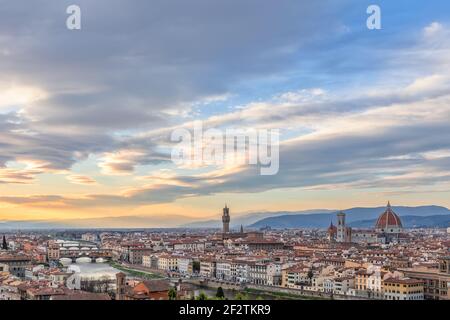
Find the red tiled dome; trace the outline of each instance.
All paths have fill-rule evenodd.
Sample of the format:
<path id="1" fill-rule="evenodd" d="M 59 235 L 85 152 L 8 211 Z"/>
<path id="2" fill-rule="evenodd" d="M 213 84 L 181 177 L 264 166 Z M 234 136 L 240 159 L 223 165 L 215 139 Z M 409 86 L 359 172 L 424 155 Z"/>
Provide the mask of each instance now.
<path id="1" fill-rule="evenodd" d="M 390 203 L 389 202 L 386 211 L 380 215 L 376 223 L 375 229 L 387 229 L 398 228 L 402 228 L 402 224 L 400 219 L 398 215 L 393 211 L 390 205 Z"/>

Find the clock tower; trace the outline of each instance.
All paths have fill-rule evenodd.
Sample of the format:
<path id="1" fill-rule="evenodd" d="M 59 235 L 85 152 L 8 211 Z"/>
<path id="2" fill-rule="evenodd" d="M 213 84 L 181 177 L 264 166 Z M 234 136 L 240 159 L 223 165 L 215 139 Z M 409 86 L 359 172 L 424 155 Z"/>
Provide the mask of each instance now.
<path id="1" fill-rule="evenodd" d="M 223 210 L 222 220 L 223 224 L 223 233 L 229 233 L 229 226 L 230 220 L 229 209 L 226 204 L 225 207 Z"/>

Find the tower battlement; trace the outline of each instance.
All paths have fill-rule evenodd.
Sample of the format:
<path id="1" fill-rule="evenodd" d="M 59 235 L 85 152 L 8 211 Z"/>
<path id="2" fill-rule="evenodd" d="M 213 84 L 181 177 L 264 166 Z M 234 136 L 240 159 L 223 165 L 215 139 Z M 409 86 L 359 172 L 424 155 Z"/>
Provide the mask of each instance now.
<path id="1" fill-rule="evenodd" d="M 230 220 L 229 209 L 226 204 L 223 210 L 222 220 L 223 224 L 223 233 L 229 233 L 229 226 Z"/>

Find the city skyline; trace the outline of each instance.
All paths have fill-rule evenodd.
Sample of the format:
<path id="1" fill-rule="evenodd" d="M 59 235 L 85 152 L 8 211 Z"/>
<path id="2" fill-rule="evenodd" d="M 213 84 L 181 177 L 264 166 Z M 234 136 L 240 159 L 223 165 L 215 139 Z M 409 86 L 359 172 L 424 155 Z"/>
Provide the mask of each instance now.
<path id="1" fill-rule="evenodd" d="M 125 6 L 118 1 L 77 1 L 83 14 L 82 30 L 66 30 L 66 9 L 72 1 L 40 1 L 40 5 L 32 8 L 25 2 L 0 1 L 0 193 L 0 221 L 21 220 L 64 220 L 135 216 L 154 218 L 156 224 L 178 225 L 181 218 L 200 220 L 219 217 L 221 207 L 227 202 L 235 213 L 323 209 L 338 210 L 356 207 L 381 207 L 390 201 L 397 206 L 441 205 L 450 208 L 450 76 L 450 4 L 439 1 L 428 3 L 417 1 L 377 1 L 382 13 L 382 30 L 369 30 L 366 25 L 368 1 L 328 1 L 318 4 L 301 1 L 272 2 L 260 9 L 257 1 L 225 1 L 212 4 L 208 1 L 176 1 L 170 6 L 164 0 Z M 192 127 L 197 120 L 209 129 L 280 129 L 280 170 L 275 176 L 261 176 L 256 165 L 211 166 L 177 166 L 172 163 L 170 135 L 175 129 Z"/>
<path id="2" fill-rule="evenodd" d="M 133 301 L 179 300 L 183 301 L 217 300 L 227 304 L 229 300 L 264 300 L 265 306 L 271 306 L 273 300 L 379 300 L 449 300 L 450 260 L 449 252 L 450 228 L 406 227 L 404 219 L 389 202 L 383 210 L 376 210 L 374 223 L 362 228 L 349 225 L 351 216 L 341 211 L 334 214 L 337 220 L 326 228 L 311 229 L 305 228 L 280 229 L 262 228 L 258 230 L 240 227 L 237 231 L 229 228 L 231 214 L 228 205 L 223 208 L 221 227 L 215 230 L 184 229 L 134 230 L 129 229 L 37 230 L 5 233 L 0 250 L 0 300 L 122 300 Z M 182 307 L 179 314 L 186 314 Z"/>

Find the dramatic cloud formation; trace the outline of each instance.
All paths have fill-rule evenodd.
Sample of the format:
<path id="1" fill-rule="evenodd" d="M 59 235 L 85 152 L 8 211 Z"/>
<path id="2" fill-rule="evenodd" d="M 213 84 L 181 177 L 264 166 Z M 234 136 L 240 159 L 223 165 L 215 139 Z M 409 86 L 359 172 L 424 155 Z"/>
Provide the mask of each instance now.
<path id="1" fill-rule="evenodd" d="M 65 9 L 72 2 L 43 0 L 31 8 L 27 1 L 0 1 L 0 221 L 3 214 L 51 211 L 62 217 L 76 217 L 75 211 L 90 216 L 123 215 L 122 210 L 136 209 L 157 216 L 159 209 L 178 215 L 174 202 L 189 201 L 192 216 L 204 197 L 222 197 L 241 194 L 263 194 L 282 207 L 286 199 L 276 190 L 330 191 L 341 197 L 345 207 L 352 205 L 351 190 L 364 194 L 369 203 L 373 194 L 410 202 L 414 193 L 434 194 L 436 204 L 449 205 L 450 169 L 450 18 L 439 14 L 449 9 L 449 4 L 440 3 L 432 10 L 423 11 L 423 4 L 413 1 L 406 7 L 381 0 L 384 22 L 382 31 L 370 31 L 365 27 L 366 1 L 307 1 L 287 0 L 264 3 L 256 0 L 209 1 L 205 0 L 173 1 L 133 1 L 129 5 L 120 0 L 77 1 L 83 13 L 82 31 L 70 31 L 65 28 Z M 196 120 L 202 120 L 204 128 L 281 129 L 280 170 L 276 176 L 260 176 L 258 166 L 221 166 L 177 167 L 170 161 L 171 147 L 170 134 L 177 128 L 192 128 Z M 256 210 L 264 209 L 257 201 L 246 206 Z M 325 201 L 315 207 L 330 207 Z M 153 205 L 165 205 L 154 210 Z"/>

